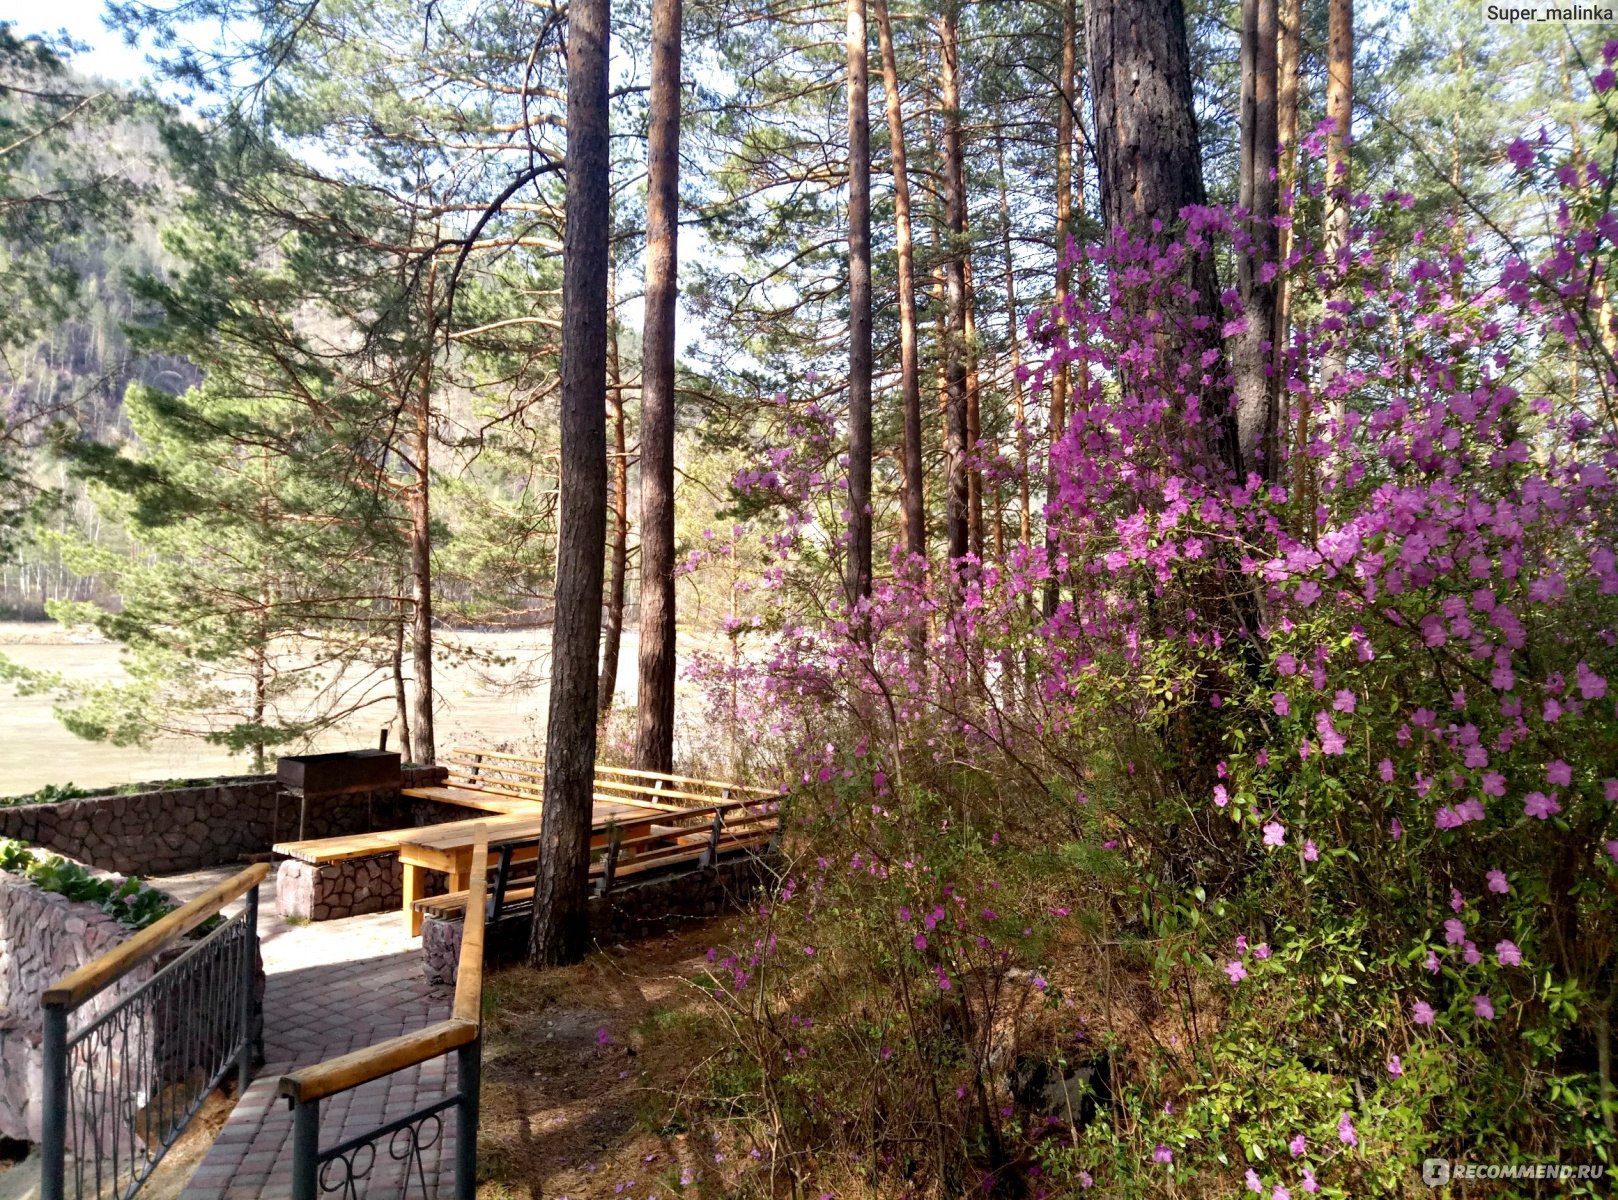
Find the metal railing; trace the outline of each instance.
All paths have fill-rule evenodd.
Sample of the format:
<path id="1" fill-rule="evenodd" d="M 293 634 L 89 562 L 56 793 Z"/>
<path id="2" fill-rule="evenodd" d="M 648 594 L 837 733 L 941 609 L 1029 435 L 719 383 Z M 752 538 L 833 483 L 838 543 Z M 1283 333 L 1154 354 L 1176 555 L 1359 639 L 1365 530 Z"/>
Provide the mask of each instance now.
<path id="1" fill-rule="evenodd" d="M 138 1191 L 212 1091 L 234 1071 L 241 1091 L 248 1085 L 259 1029 L 256 1006 L 258 889 L 269 868 L 259 864 L 218 885 L 58 982 L 42 995 L 43 1039 L 41 1190 L 42 1200 L 128 1199 Z M 245 908 L 121 996 L 97 998 L 244 894 Z"/>
<path id="2" fill-rule="evenodd" d="M 436 1194 L 430 1184 L 427 1153 L 442 1146 L 445 1115 L 453 1110 L 456 1120 L 454 1200 L 473 1200 L 476 1184 L 476 1156 L 481 1074 L 481 1012 L 488 850 L 486 837 L 479 835 L 474 845 L 470 886 L 451 1018 L 282 1076 L 277 1090 L 287 1098 L 294 1114 L 292 1198 L 304 1200 L 335 1194 L 343 1200 L 358 1200 L 372 1184 L 401 1199 L 415 1192 L 429 1200 Z M 388 1075 L 426 1063 L 451 1051 L 457 1054 L 457 1092 L 357 1136 L 323 1148 L 320 1143 L 321 1101 Z M 379 1154 L 385 1150 L 399 1170 L 376 1172 Z"/>

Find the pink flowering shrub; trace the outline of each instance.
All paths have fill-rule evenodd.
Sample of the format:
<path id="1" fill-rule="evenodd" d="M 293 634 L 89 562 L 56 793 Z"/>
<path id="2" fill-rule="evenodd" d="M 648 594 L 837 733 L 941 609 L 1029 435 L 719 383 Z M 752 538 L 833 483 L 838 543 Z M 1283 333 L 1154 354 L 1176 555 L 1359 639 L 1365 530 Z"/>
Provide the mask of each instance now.
<path id="1" fill-rule="evenodd" d="M 1606 1163 L 1617 1148 L 1610 1028 L 1618 982 L 1618 337 L 1607 295 L 1618 239 L 1610 171 L 1522 141 L 1508 157 L 1523 187 L 1548 187 L 1546 229 L 1522 245 L 1447 227 L 1387 238 L 1404 197 L 1355 198 L 1357 237 L 1342 262 L 1328 262 L 1302 234 L 1283 270 L 1293 289 L 1295 334 L 1278 359 L 1285 420 L 1261 472 L 1229 472 L 1225 342 L 1245 321 L 1232 293 L 1211 321 L 1191 284 L 1197 256 L 1245 252 L 1241 214 L 1192 210 L 1172 243 L 1116 239 L 1076 259 L 1091 286 L 1028 324 L 1052 349 L 1033 384 L 1063 366 L 1081 386 L 1046 480 L 1053 539 L 926 573 L 903 563 L 854 614 L 816 599 L 838 514 L 830 414 L 778 405 L 811 453 L 776 457 L 763 478 L 737 481 L 757 513 L 774 510 L 780 603 L 769 648 L 743 665 L 703 664 L 716 695 L 744 693 L 753 709 L 732 714 L 797 764 L 803 853 L 784 890 L 715 971 L 717 995 L 752 1049 L 775 1136 L 802 1167 L 816 1145 L 858 1155 L 865 1176 L 1069 1189 L 1104 1183 L 1121 1195 L 1242 1183 L 1269 1196 L 1394 1194 L 1425 1157 Z M 1057 1058 L 1111 1046 L 1111 1116 L 1043 1128 L 1016 1110 L 995 1048 L 1027 1032 Z M 1079 985 L 1098 960 L 1144 985 L 1127 1015 Z M 813 1012 L 815 1037 L 802 1037 L 791 1016 Z"/>

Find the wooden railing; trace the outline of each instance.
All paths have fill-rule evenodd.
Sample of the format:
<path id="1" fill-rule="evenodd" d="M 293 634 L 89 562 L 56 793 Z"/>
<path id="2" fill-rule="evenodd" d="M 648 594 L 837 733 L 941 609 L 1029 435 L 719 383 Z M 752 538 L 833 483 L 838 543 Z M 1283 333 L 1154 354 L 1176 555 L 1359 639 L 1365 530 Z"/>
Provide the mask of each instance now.
<path id="1" fill-rule="evenodd" d="M 481 833 L 474 844 L 470 886 L 451 1016 L 420 1029 L 283 1075 L 277 1087 L 294 1111 L 292 1200 L 312 1200 L 323 1190 L 354 1196 L 377 1156 L 376 1144 L 386 1138 L 391 1156 L 405 1165 L 404 1188 L 418 1181 L 427 1196 L 424 1152 L 438 1143 L 446 1110 L 456 1111 L 455 1199 L 472 1200 L 475 1189 L 477 1134 L 480 1086 L 481 1024 L 488 845 Z M 457 1093 L 327 1149 L 319 1145 L 321 1102 L 327 1098 L 454 1051 L 457 1055 Z M 335 1182 L 327 1177 L 335 1166 Z"/>
<path id="2" fill-rule="evenodd" d="M 234 1071 L 240 1094 L 248 1085 L 259 1031 L 256 1006 L 258 889 L 270 868 L 259 863 L 221 882 L 42 992 L 42 1092 L 41 1195 L 44 1200 L 111 1195 L 127 1200 L 138 1191 L 212 1091 Z M 86 1005 L 245 895 L 244 909 L 98 1013 Z M 74 1016 L 82 1017 L 78 1029 L 69 1029 Z"/>

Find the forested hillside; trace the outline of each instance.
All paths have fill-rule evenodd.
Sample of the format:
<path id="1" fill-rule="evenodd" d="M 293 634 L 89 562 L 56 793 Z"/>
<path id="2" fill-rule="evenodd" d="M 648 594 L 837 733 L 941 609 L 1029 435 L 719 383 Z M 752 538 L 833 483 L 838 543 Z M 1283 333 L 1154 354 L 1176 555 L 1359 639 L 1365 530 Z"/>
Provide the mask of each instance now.
<path id="1" fill-rule="evenodd" d="M 550 968 L 585 955 L 592 772 L 598 759 L 787 785 L 788 834 L 774 894 L 710 952 L 702 986 L 712 1050 L 656 1120 L 715 1140 L 715 1195 L 1424 1195 L 1421 1161 L 1608 1166 L 1618 1147 L 1611 1022 L 1618 991 L 1618 406 L 1615 28 L 1497 20 L 1449 0 L 1372 7 L 1343 0 L 810 1 L 124 0 L 110 17 L 158 46 L 151 94 L 93 92 L 47 44 L 6 31 L 0 200 L 22 319 L 1 322 L 12 401 L 6 461 L 19 507 L 7 595 L 121 648 L 125 680 L 92 688 L 40 669 L 4 673 L 87 739 L 207 738 L 261 765 L 362 713 L 379 713 L 415 762 L 438 757 L 434 670 L 459 653 L 458 625 L 532 626 L 546 679 L 543 827 L 529 961 Z M 108 168 L 107 144 L 155 160 L 151 175 Z M 636 696 L 614 707 L 632 629 Z M 1590 1174 L 1557 1177 L 1565 1194 L 1605 1194 Z"/>

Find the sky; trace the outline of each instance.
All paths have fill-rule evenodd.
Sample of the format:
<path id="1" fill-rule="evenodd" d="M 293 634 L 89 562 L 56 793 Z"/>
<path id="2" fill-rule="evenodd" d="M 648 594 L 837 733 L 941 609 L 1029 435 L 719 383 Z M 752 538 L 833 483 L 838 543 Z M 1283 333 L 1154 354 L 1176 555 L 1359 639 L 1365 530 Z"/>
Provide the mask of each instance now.
<path id="1" fill-rule="evenodd" d="M 14 22 L 19 34 L 54 33 L 65 30 L 75 41 L 90 44 L 91 50 L 73 57 L 73 65 L 81 72 L 115 82 L 136 82 L 149 73 L 144 50 L 124 45 L 122 35 L 108 30 L 103 23 L 104 0 L 0 0 L 0 20 Z"/>
<path id="2" fill-rule="evenodd" d="M 152 74 L 145 47 L 126 45 L 122 34 L 108 29 L 104 23 L 105 0 L 0 0 L 0 21 L 13 22 L 19 35 L 67 33 L 74 41 L 91 47 L 71 57 L 74 70 L 113 83 L 136 83 Z M 702 334 L 700 325 L 682 303 L 676 319 L 676 341 L 683 348 Z M 633 327 L 641 324 L 642 300 L 638 297 L 624 301 L 619 316 Z M 685 229 L 682 233 L 681 258 L 687 260 L 698 251 L 696 232 Z"/>

